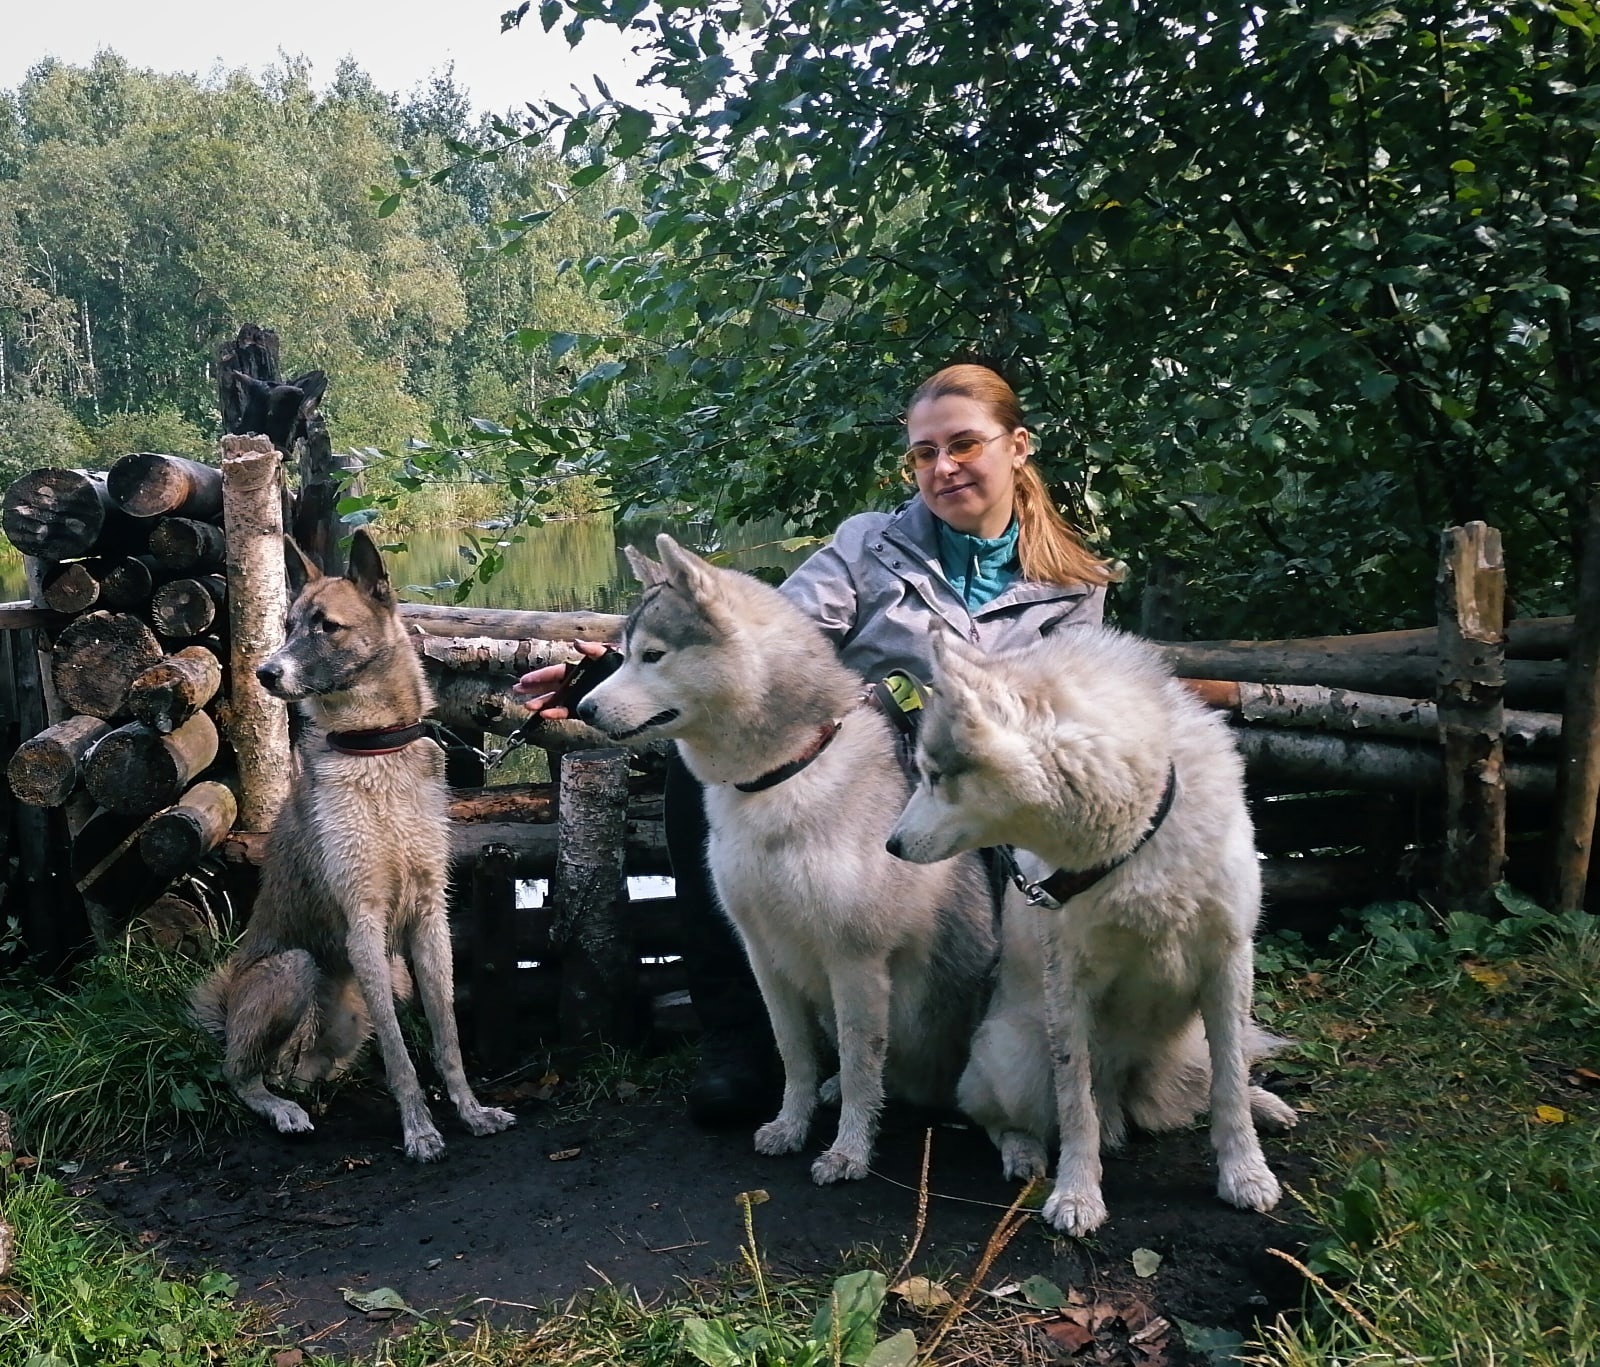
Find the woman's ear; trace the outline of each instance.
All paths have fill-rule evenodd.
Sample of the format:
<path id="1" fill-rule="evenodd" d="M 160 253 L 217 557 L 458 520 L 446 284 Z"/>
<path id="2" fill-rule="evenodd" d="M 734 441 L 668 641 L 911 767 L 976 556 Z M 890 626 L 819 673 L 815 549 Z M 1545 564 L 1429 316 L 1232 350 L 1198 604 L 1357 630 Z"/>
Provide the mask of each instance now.
<path id="1" fill-rule="evenodd" d="M 1013 469 L 1019 469 L 1030 458 L 1033 449 L 1031 433 L 1025 426 L 1013 430 L 1013 436 L 1015 440 L 1013 456 Z"/>

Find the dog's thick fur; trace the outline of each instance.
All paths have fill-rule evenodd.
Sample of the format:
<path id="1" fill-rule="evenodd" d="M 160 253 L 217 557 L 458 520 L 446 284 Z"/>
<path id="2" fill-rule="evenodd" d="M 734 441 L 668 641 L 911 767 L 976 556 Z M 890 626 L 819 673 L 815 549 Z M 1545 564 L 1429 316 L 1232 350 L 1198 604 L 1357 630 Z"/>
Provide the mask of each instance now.
<path id="1" fill-rule="evenodd" d="M 432 1033 L 437 1066 L 463 1123 L 473 1134 L 492 1134 L 514 1123 L 511 1113 L 479 1105 L 465 1077 L 455 1021 L 451 946 L 444 904 L 449 847 L 443 753 L 431 739 L 419 739 L 393 754 L 352 756 L 330 749 L 327 732 L 376 729 L 414 723 L 434 706 L 420 664 L 405 635 L 379 553 L 364 531 L 356 532 L 346 577 L 323 576 L 291 540 L 286 546 L 292 598 L 285 643 L 257 671 L 263 685 L 278 698 L 300 702 L 306 724 L 297 744 L 295 782 L 270 834 L 256 906 L 237 951 L 194 993 L 195 1016 L 224 1043 L 226 1078 L 242 1101 L 284 1133 L 309 1131 L 313 1126 L 303 1107 L 268 1090 L 267 1082 L 306 1084 L 344 1071 L 375 1029 L 392 1093 L 400 1107 L 405 1153 L 417 1162 L 437 1159 L 444 1150 L 401 1035 L 395 1002 L 410 997 L 409 957 Z"/>
<path id="2" fill-rule="evenodd" d="M 841 665 L 823 632 L 778 592 L 747 575 L 712 567 L 663 535 L 657 541 L 661 564 L 631 556 L 646 591 L 625 626 L 625 664 L 579 704 L 578 715 L 618 739 L 675 737 L 689 770 L 707 786 L 708 866 L 720 900 L 740 933 L 769 1012 L 786 1075 L 781 1111 L 755 1134 L 759 1152 L 782 1155 L 804 1146 L 822 1080 L 819 1026 L 838 1048 L 841 1119 L 836 1139 L 811 1167 L 818 1184 L 866 1176 L 885 1092 L 926 1104 L 949 1104 L 966 1059 L 994 949 L 989 896 L 981 862 L 972 856 L 917 868 L 891 858 L 883 844 L 908 792 L 889 722 L 861 701 L 864 682 Z M 806 768 L 760 792 L 737 790 L 805 753 L 832 719 L 842 719 L 837 735 Z"/>
<path id="3" fill-rule="evenodd" d="M 1059 1172 L 1043 1213 L 1060 1230 L 1081 1236 L 1104 1222 L 1100 1152 L 1121 1142 L 1128 1122 L 1152 1131 L 1186 1124 L 1209 1105 L 1221 1198 L 1241 1207 L 1267 1211 L 1279 1201 L 1280 1186 L 1265 1162 L 1251 1117 L 1293 1125 L 1294 1110 L 1248 1082 L 1248 1065 L 1274 1043 L 1251 1022 L 1252 940 L 1259 913 L 1260 879 L 1238 755 L 1222 722 L 1173 679 L 1148 644 L 1103 628 L 1068 629 L 1025 652 L 981 656 L 947 633 L 936 640 L 936 676 L 918 744 L 919 783 L 891 838 L 891 848 L 910 860 L 939 860 L 965 849 L 1010 842 L 1045 861 L 1041 871 L 1093 869 L 1133 851 L 1155 817 L 1170 767 L 1176 776 L 1173 806 L 1153 836 L 1105 878 L 1055 911 L 1031 908 L 1018 893 L 1007 898 L 1001 978 L 959 1087 L 961 1107 L 990 1130 L 1011 1177 L 1043 1176 L 1046 1141 L 1060 1131 Z"/>

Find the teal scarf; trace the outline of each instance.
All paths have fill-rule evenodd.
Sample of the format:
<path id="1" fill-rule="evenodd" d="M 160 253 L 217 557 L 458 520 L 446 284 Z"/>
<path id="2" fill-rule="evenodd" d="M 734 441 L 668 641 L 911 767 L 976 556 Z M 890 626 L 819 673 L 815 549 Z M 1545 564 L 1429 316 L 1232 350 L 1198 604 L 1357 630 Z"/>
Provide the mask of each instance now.
<path id="1" fill-rule="evenodd" d="M 1018 524 L 1014 518 L 1003 535 L 996 538 L 980 538 L 957 531 L 940 519 L 935 519 L 937 524 L 940 562 L 946 578 L 971 611 L 995 599 L 1021 573 L 1017 552 Z"/>

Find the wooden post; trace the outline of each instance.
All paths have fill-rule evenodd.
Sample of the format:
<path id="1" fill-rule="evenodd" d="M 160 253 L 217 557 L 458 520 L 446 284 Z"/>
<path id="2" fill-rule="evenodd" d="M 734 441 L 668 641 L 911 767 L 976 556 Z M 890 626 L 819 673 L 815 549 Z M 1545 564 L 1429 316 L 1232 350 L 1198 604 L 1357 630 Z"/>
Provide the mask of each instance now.
<path id="1" fill-rule="evenodd" d="M 633 1035 L 634 964 L 621 907 L 625 906 L 624 853 L 628 758 L 624 749 L 603 747 L 562 757 L 558 787 L 558 858 L 550 892 L 554 911 L 552 942 L 562 947 L 560 1020 L 562 1041 L 569 1044 L 628 1043 Z"/>
<path id="2" fill-rule="evenodd" d="M 466 976 L 471 983 L 471 1009 L 473 1050 L 479 1070 L 500 1073 L 519 1057 L 518 996 L 516 985 L 518 947 L 515 857 L 503 843 L 482 846 L 472 865 L 472 963 Z"/>
<path id="3" fill-rule="evenodd" d="M 1588 524 L 1577 579 L 1577 603 L 1568 663 L 1561 751 L 1557 767 L 1556 824 L 1549 892 L 1552 909 L 1559 912 L 1584 908 L 1600 789 L 1600 489 L 1591 496 Z"/>
<path id="4" fill-rule="evenodd" d="M 222 438 L 223 501 L 226 536 L 228 599 L 231 626 L 229 738 L 237 757 L 240 784 L 239 819 L 242 830 L 257 832 L 269 829 L 289 788 L 290 750 L 287 712 L 283 703 L 267 694 L 256 679 L 256 667 L 283 642 L 287 595 L 279 472 L 281 456 L 266 438 L 230 436 Z"/>
<path id="5" fill-rule="evenodd" d="M 1506 778 L 1503 753 L 1505 670 L 1504 568 L 1499 531 L 1477 521 L 1444 532 L 1437 582 L 1438 630 L 1438 712 L 1444 752 L 1446 798 L 1445 847 L 1440 882 L 1448 906 L 1486 914 L 1493 907 L 1493 890 L 1501 880 L 1506 851 L 1505 832 Z"/>

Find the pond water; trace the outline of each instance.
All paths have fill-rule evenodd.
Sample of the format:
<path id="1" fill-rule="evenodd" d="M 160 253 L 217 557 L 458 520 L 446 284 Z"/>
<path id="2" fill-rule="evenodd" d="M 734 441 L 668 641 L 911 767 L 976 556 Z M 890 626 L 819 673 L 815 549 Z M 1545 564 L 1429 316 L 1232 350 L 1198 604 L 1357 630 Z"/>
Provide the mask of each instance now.
<path id="1" fill-rule="evenodd" d="M 728 526 L 670 517 L 643 516 L 616 523 L 607 515 L 548 522 L 518 531 L 521 540 L 505 547 L 506 564 L 488 583 L 474 583 L 467 605 L 557 611 L 624 611 L 638 589 L 620 548 L 630 543 L 654 557 L 656 534 L 667 531 L 692 549 L 717 556 L 717 563 L 744 570 L 795 568 L 815 547 L 785 550 L 781 544 L 790 534 L 780 520 Z M 472 568 L 471 534 L 486 548 L 505 533 L 491 529 L 443 527 L 416 529 L 403 539 L 407 549 L 387 555 L 391 578 L 407 601 L 453 603 L 451 582 L 462 579 Z M 21 556 L 0 539 L 0 600 L 13 601 L 27 597 Z"/>

